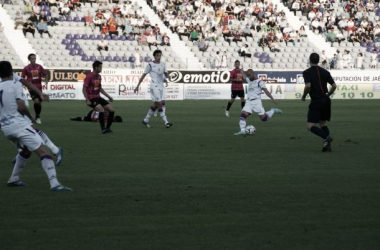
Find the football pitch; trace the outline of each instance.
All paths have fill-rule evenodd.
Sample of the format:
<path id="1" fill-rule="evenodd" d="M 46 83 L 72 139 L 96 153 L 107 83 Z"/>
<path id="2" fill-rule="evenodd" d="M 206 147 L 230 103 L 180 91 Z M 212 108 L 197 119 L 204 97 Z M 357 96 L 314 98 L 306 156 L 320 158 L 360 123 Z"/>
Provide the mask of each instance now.
<path id="1" fill-rule="evenodd" d="M 11 161 L 17 150 L 1 135 L 0 144 L 0 249 L 72 250 L 101 249 L 229 250 L 254 250 L 263 249 L 336 250 L 341 249 L 380 250 L 380 130 L 380 100 L 333 100 L 332 120 L 329 126 L 333 139 L 333 153 L 321 153 L 322 141 L 306 130 L 305 124 L 308 101 L 280 101 L 277 107 L 285 111 L 266 122 L 261 122 L 257 116 L 248 117 L 247 123 L 256 126 L 256 134 L 251 136 L 233 136 L 239 131 L 240 101 L 234 102 L 230 112 L 232 117 L 225 117 L 224 112 L 227 101 L 187 101 L 167 101 L 167 114 L 174 127 L 166 129 L 160 117 L 151 117 L 151 129 L 144 128 L 141 121 L 148 111 L 151 101 L 117 101 L 112 104 L 124 121 L 113 125 L 114 134 L 101 135 L 98 123 L 69 121 L 70 117 L 86 115 L 88 109 L 83 101 L 53 101 L 43 104 L 41 129 L 59 146 L 64 148 L 64 158 L 61 166 L 57 167 L 58 177 L 61 183 L 75 190 L 71 192 L 55 193 L 49 191 L 49 183 L 36 154 L 30 159 L 20 178 L 30 186 L 11 188 L 5 185 L 12 171 Z M 269 101 L 262 101 L 266 110 L 275 106 Z"/>

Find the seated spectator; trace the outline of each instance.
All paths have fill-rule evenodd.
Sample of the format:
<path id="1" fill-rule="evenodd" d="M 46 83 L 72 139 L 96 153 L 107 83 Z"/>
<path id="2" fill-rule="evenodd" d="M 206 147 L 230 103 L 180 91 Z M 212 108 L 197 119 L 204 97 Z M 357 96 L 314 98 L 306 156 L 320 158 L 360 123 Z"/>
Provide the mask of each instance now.
<path id="1" fill-rule="evenodd" d="M 262 37 L 259 41 L 259 46 L 263 48 L 267 47 L 268 45 L 268 41 L 266 37 L 264 36 L 266 35 L 262 35 Z"/>
<path id="2" fill-rule="evenodd" d="M 318 30 L 319 34 L 322 34 L 322 25 L 320 21 L 316 18 L 315 17 L 311 24 L 311 26 L 314 32 L 317 30 Z"/>
<path id="3" fill-rule="evenodd" d="M 157 46 L 157 42 L 156 38 L 152 32 L 148 37 L 147 35 L 147 42 L 150 49 L 151 51 L 151 46 Z"/>
<path id="4" fill-rule="evenodd" d="M 290 42 L 294 43 L 292 44 L 295 45 L 296 40 L 297 42 L 301 41 L 299 40 L 298 31 L 294 31 L 294 30 L 289 34 L 290 38 Z"/>
<path id="5" fill-rule="evenodd" d="M 294 47 L 295 45 L 294 39 L 293 41 L 290 37 L 290 34 L 289 33 L 285 33 L 283 37 L 286 44 L 287 46 L 289 42 L 292 42 L 293 44 Z"/>
<path id="6" fill-rule="evenodd" d="M 278 49 L 278 45 L 277 42 L 268 42 L 268 46 L 271 52 L 280 52 L 280 49 Z"/>
<path id="7" fill-rule="evenodd" d="M 329 29 L 326 37 L 327 42 L 329 42 L 334 43 L 336 41 L 336 37 L 335 30 L 333 30 Z"/>
<path id="8" fill-rule="evenodd" d="M 353 18 L 350 18 L 347 23 L 347 32 L 354 31 L 356 30 L 355 25 L 355 21 L 354 23 Z"/>
<path id="9" fill-rule="evenodd" d="M 44 20 L 45 23 L 47 23 L 47 16 L 46 16 L 44 11 L 42 11 L 39 16 L 38 21 L 41 22 L 39 21 Z"/>
<path id="10" fill-rule="evenodd" d="M 140 46 L 143 45 L 147 46 L 148 45 L 147 40 L 147 38 L 145 34 L 143 33 L 145 32 L 141 32 L 140 36 L 138 38 L 138 42 Z"/>
<path id="11" fill-rule="evenodd" d="M 198 42 L 197 43 L 197 44 L 199 51 L 205 52 L 208 48 L 208 44 L 205 42 L 203 38 L 200 38 Z"/>
<path id="12" fill-rule="evenodd" d="M 104 23 L 101 29 L 101 34 L 104 35 L 108 34 L 109 32 L 109 28 L 107 24 L 105 23 Z"/>
<path id="13" fill-rule="evenodd" d="M 33 12 L 35 15 L 39 15 L 40 13 L 40 8 L 36 2 L 33 7 Z"/>
<path id="14" fill-rule="evenodd" d="M 26 19 L 28 20 L 23 24 L 23 33 L 26 38 L 26 33 L 28 33 L 28 32 L 33 34 L 33 38 L 34 37 L 35 31 L 35 27 L 33 23 L 32 23 L 30 19 Z"/>
<path id="15" fill-rule="evenodd" d="M 242 36 L 247 37 L 247 36 L 249 37 L 253 37 L 251 27 L 250 29 L 249 24 L 246 24 L 245 28 L 242 30 L 243 32 Z"/>
<path id="16" fill-rule="evenodd" d="M 198 41 L 199 37 L 198 39 L 198 35 L 199 35 L 197 30 L 195 29 L 193 29 L 190 34 L 189 36 L 189 40 L 193 42 L 196 41 Z"/>
<path id="17" fill-rule="evenodd" d="M 224 27 L 223 25 L 222 32 L 224 38 L 229 37 L 231 37 L 231 31 L 227 25 L 225 25 Z"/>
<path id="18" fill-rule="evenodd" d="M 182 40 L 182 36 L 189 36 L 189 34 L 186 28 L 182 22 L 177 28 L 178 29 L 176 29 L 179 36 L 180 40 Z"/>
<path id="19" fill-rule="evenodd" d="M 57 22 L 59 19 L 59 11 L 57 7 L 56 6 L 52 6 L 50 9 L 51 19 L 48 23 L 49 25 L 54 26 L 58 26 Z"/>
<path id="20" fill-rule="evenodd" d="M 14 20 L 15 24 L 14 29 L 17 29 L 19 25 L 23 25 L 24 24 L 23 17 L 21 15 L 20 11 L 17 11 L 14 17 Z"/>
<path id="21" fill-rule="evenodd" d="M 168 37 L 166 33 L 163 33 L 162 37 L 162 41 L 161 45 L 164 46 L 170 46 L 170 40 L 169 35 Z"/>
<path id="22" fill-rule="evenodd" d="M 41 19 L 39 24 L 37 25 L 37 29 L 40 34 L 41 38 L 43 37 L 43 33 L 44 33 L 48 34 L 51 39 L 52 37 L 53 36 L 49 33 L 47 23 L 44 23 L 46 22 L 42 19 Z"/>
<path id="23" fill-rule="evenodd" d="M 127 35 L 132 34 L 133 28 L 130 21 L 128 20 L 126 25 L 125 26 L 123 33 L 125 35 Z"/>
<path id="24" fill-rule="evenodd" d="M 307 37 L 306 31 L 304 26 L 301 26 L 299 32 L 299 37 L 303 38 L 301 37 Z"/>
<path id="25" fill-rule="evenodd" d="M 371 58 L 371 68 L 375 69 L 377 67 L 378 57 L 378 56 L 375 49 L 372 51 Z"/>
<path id="26" fill-rule="evenodd" d="M 249 44 L 244 44 L 239 50 L 239 55 L 242 57 L 247 57 L 251 58 L 252 56 L 252 54 L 251 53 L 247 53 L 249 52 L 248 45 Z"/>
<path id="27" fill-rule="evenodd" d="M 117 29 L 117 25 L 116 20 L 109 23 L 109 34 L 112 38 L 112 35 L 114 35 L 118 36 L 119 34 L 118 30 Z"/>
<path id="28" fill-rule="evenodd" d="M 240 42 L 242 42 L 241 34 L 239 30 L 235 30 L 237 31 L 233 32 L 233 38 L 232 40 L 237 43 Z"/>
<path id="29" fill-rule="evenodd" d="M 24 15 L 28 14 L 32 14 L 33 13 L 33 9 L 30 3 L 28 2 L 26 2 L 23 8 L 23 13 Z"/>
<path id="30" fill-rule="evenodd" d="M 295 16 L 296 14 L 296 12 L 300 10 L 300 4 L 298 0 L 295 0 L 292 5 L 292 8 L 291 8 L 294 13 Z"/>
<path id="31" fill-rule="evenodd" d="M 101 31 L 102 27 L 105 22 L 104 18 L 103 20 L 104 17 L 100 17 L 100 18 L 97 16 L 95 16 L 93 20 L 94 26 L 99 28 L 99 31 Z"/>
<path id="32" fill-rule="evenodd" d="M 32 22 L 35 27 L 36 27 L 39 21 L 38 22 L 38 18 L 35 13 L 32 13 L 30 17 L 27 19 L 30 20 Z"/>
<path id="33" fill-rule="evenodd" d="M 57 8 L 57 1 L 55 0 L 48 0 L 48 5 L 51 9 L 52 6 L 56 6 Z"/>
<path id="34" fill-rule="evenodd" d="M 89 11 L 87 14 L 85 14 L 83 18 L 85 26 L 90 25 L 88 26 L 92 28 L 92 29 L 94 28 L 93 25 L 94 20 L 93 19 Z"/>
<path id="35" fill-rule="evenodd" d="M 330 69 L 336 69 L 338 68 L 338 64 L 339 58 L 337 54 L 334 54 L 334 56 L 330 61 Z"/>
<path id="36" fill-rule="evenodd" d="M 142 67 L 143 58 L 142 57 L 139 53 L 139 48 L 136 48 L 135 52 L 134 57 L 135 58 L 134 67 Z"/>
<path id="37" fill-rule="evenodd" d="M 336 35 L 336 41 L 340 43 L 340 42 L 345 41 L 345 37 L 343 35 L 342 31 L 339 31 Z"/>
<path id="38" fill-rule="evenodd" d="M 351 30 L 349 37 L 349 41 L 352 42 L 360 42 L 360 41 L 355 31 L 353 33 Z"/>
<path id="39" fill-rule="evenodd" d="M 61 15 L 65 16 L 69 16 L 70 14 L 70 9 L 67 4 L 66 5 L 65 3 L 63 8 L 61 8 L 60 13 Z"/>
<path id="40" fill-rule="evenodd" d="M 325 69 L 328 69 L 328 65 L 326 60 L 323 60 L 321 63 L 321 67 Z"/>
<path id="41" fill-rule="evenodd" d="M 101 39 L 98 44 L 97 47 L 97 49 L 100 53 L 102 56 L 102 52 L 101 51 L 103 50 L 108 51 L 109 47 L 108 46 L 108 42 L 103 39 L 105 38 L 101 38 Z"/>

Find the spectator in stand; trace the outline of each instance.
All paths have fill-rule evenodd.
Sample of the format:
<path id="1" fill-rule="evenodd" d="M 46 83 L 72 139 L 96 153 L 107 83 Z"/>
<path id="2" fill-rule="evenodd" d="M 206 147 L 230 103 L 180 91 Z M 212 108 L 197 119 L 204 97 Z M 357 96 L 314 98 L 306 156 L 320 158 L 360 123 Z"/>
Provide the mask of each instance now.
<path id="1" fill-rule="evenodd" d="M 216 52 L 216 56 L 215 60 L 214 65 L 216 69 L 220 69 L 221 67 L 221 56 L 219 51 Z"/>
<path id="2" fill-rule="evenodd" d="M 303 38 L 301 37 L 307 37 L 306 31 L 304 26 L 301 26 L 299 30 L 299 37 Z"/>
<path id="3" fill-rule="evenodd" d="M 170 46 L 170 40 L 169 35 L 168 37 L 166 33 L 163 33 L 162 36 L 162 41 L 161 45 L 164 46 Z"/>
<path id="4" fill-rule="evenodd" d="M 35 15 L 39 15 L 40 13 L 40 8 L 36 2 L 33 7 L 33 12 Z"/>
<path id="5" fill-rule="evenodd" d="M 147 42 L 150 49 L 151 50 L 152 50 L 151 46 L 157 46 L 157 42 L 156 38 L 152 32 L 148 37 L 147 35 Z"/>
<path id="6" fill-rule="evenodd" d="M 290 40 L 289 41 L 293 43 L 294 47 L 295 45 L 296 40 L 297 42 L 301 41 L 299 40 L 298 31 L 294 31 L 294 30 L 288 35 L 290 36 Z"/>
<path id="7" fill-rule="evenodd" d="M 268 46 L 271 52 L 280 52 L 280 48 L 279 50 L 278 47 L 277 42 L 273 41 L 274 42 L 269 41 L 268 44 Z"/>
<path id="8" fill-rule="evenodd" d="M 290 38 L 290 37 L 289 33 L 284 33 L 284 36 L 283 37 L 286 44 L 287 46 L 289 42 L 292 42 Z M 294 40 L 293 42 L 294 47 L 295 45 Z"/>
<path id="9" fill-rule="evenodd" d="M 182 36 L 189 36 L 190 34 L 188 33 L 186 28 L 182 22 L 177 28 L 178 29 L 176 29 L 179 36 L 180 40 L 182 40 Z"/>
<path id="10" fill-rule="evenodd" d="M 288 22 L 286 25 L 286 27 L 284 27 L 284 29 L 282 31 L 283 34 L 288 33 L 289 34 L 292 30 L 293 32 L 292 26 L 291 28 Z"/>
<path id="11" fill-rule="evenodd" d="M 48 34 L 51 39 L 52 37 L 53 36 L 49 33 L 47 23 L 44 23 L 46 22 L 42 19 L 41 19 L 39 24 L 37 25 L 37 29 L 40 34 L 41 38 L 43 37 L 43 33 L 44 33 Z"/>
<path id="12" fill-rule="evenodd" d="M 84 15 L 83 19 L 85 26 L 89 25 L 90 28 L 91 26 L 92 30 L 94 29 L 93 24 L 94 21 L 89 11 L 88 13 Z"/>
<path id="13" fill-rule="evenodd" d="M 264 49 L 264 48 L 268 46 L 268 41 L 266 37 L 264 36 L 266 35 L 262 35 L 262 37 L 259 41 L 259 44 L 258 45 Z"/>
<path id="14" fill-rule="evenodd" d="M 295 16 L 296 14 L 296 12 L 300 10 L 300 4 L 298 0 L 295 0 L 292 5 L 292 10 L 294 13 Z"/>
<path id="15" fill-rule="evenodd" d="M 142 67 L 143 58 L 142 57 L 139 53 L 139 48 L 136 48 L 134 56 L 135 59 L 134 66 L 136 68 Z"/>
<path id="16" fill-rule="evenodd" d="M 39 21 L 44 20 L 45 23 L 47 23 L 47 16 L 46 16 L 44 11 L 42 11 L 39 16 L 39 17 L 38 21 L 41 22 Z"/>
<path id="17" fill-rule="evenodd" d="M 314 32 L 317 30 L 318 30 L 319 34 L 322 34 L 323 33 L 322 26 L 321 22 L 317 19 L 319 18 L 314 18 L 314 19 L 311 24 L 311 26 Z"/>
<path id="18" fill-rule="evenodd" d="M 224 51 L 221 57 L 221 68 L 227 68 L 227 64 L 228 58 L 226 51 Z"/>
<path id="19" fill-rule="evenodd" d="M 50 9 L 50 16 L 51 18 L 49 22 L 48 23 L 49 25 L 54 26 L 58 26 L 57 22 L 59 19 L 59 11 L 57 7 L 56 6 L 52 6 Z"/>
<path id="20" fill-rule="evenodd" d="M 329 29 L 328 32 L 327 36 L 326 37 L 327 42 L 329 42 L 334 43 L 336 40 L 336 34 L 334 32 L 336 31 L 334 30 Z"/>
<path id="21" fill-rule="evenodd" d="M 354 22 L 353 18 L 350 18 L 347 23 L 347 32 L 354 31 L 356 30 L 355 26 L 355 22 Z"/>
<path id="22" fill-rule="evenodd" d="M 237 43 L 239 42 L 243 42 L 242 41 L 240 30 L 235 30 L 233 34 L 233 41 Z"/>
<path id="23" fill-rule="evenodd" d="M 118 30 L 117 29 L 117 24 L 115 19 L 112 19 L 114 20 L 110 22 L 108 28 L 109 26 L 109 34 L 112 38 L 112 35 L 114 35 L 118 36 L 119 34 Z"/>
<path id="24" fill-rule="evenodd" d="M 132 21 L 128 20 L 126 25 L 125 26 L 123 33 L 125 36 L 130 35 L 134 35 L 132 34 L 133 28 L 131 24 L 131 22 Z"/>
<path id="25" fill-rule="evenodd" d="M 372 51 L 371 58 L 371 68 L 375 69 L 377 67 L 378 57 L 378 56 L 375 49 Z"/>
<path id="26" fill-rule="evenodd" d="M 101 30 L 101 34 L 104 35 L 108 34 L 109 32 L 109 28 L 107 24 L 108 23 L 104 23 L 102 26 Z"/>
<path id="27" fill-rule="evenodd" d="M 56 6 L 57 8 L 57 1 L 55 0 L 48 0 L 48 5 L 51 9 L 52 6 Z"/>
<path id="28" fill-rule="evenodd" d="M 97 47 L 97 49 L 100 53 L 102 56 L 102 52 L 101 51 L 103 50 L 108 51 L 109 47 L 108 46 L 108 42 L 103 39 L 105 38 L 101 38 L 101 39 L 98 44 Z"/>
<path id="29" fill-rule="evenodd" d="M 32 34 L 34 38 L 35 31 L 35 27 L 33 23 L 32 23 L 30 19 L 26 19 L 28 20 L 23 24 L 23 33 L 26 38 L 26 33 L 32 33 Z"/>
<path id="30" fill-rule="evenodd" d="M 251 28 L 250 28 L 249 24 L 246 24 L 245 28 L 241 31 L 243 31 L 243 36 L 246 37 L 253 37 Z"/>
<path id="31" fill-rule="evenodd" d="M 28 2 L 26 2 L 23 8 L 23 13 L 24 15 L 28 14 L 32 14 L 33 13 L 33 9 L 30 3 Z"/>
<path id="32" fill-rule="evenodd" d="M 30 17 L 27 19 L 30 20 L 32 22 L 35 27 L 36 27 L 39 21 L 38 22 L 38 18 L 35 13 L 32 13 Z"/>
<path id="33" fill-rule="evenodd" d="M 14 17 L 14 20 L 15 24 L 14 29 L 17 29 L 19 25 L 23 25 L 24 24 L 23 17 L 21 15 L 20 11 L 17 11 Z"/>
<path id="34" fill-rule="evenodd" d="M 245 44 L 240 48 L 239 53 L 239 55 L 242 57 L 247 57 L 251 58 L 252 56 L 252 54 L 251 53 L 247 53 L 249 52 L 248 45 L 249 44 Z"/>
<path id="35" fill-rule="evenodd" d="M 354 43 L 355 42 L 360 42 L 360 41 L 357 34 L 356 35 L 356 31 L 351 32 L 353 31 L 351 31 L 349 37 L 349 41 Z"/>
<path id="36" fill-rule="evenodd" d="M 359 53 L 356 59 L 356 68 L 359 69 L 364 69 L 363 62 L 363 54 L 361 53 Z"/>
<path id="37" fill-rule="evenodd" d="M 198 42 L 197 43 L 197 44 L 199 51 L 205 52 L 208 48 L 208 44 L 205 42 L 203 38 L 200 38 Z"/>
<path id="38" fill-rule="evenodd" d="M 60 9 L 60 14 L 64 16 L 69 16 L 70 14 L 70 9 L 67 4 L 64 4 L 64 7 Z"/>
<path id="39" fill-rule="evenodd" d="M 198 41 L 199 37 L 198 39 L 198 35 L 199 35 L 197 30 L 195 29 L 193 29 L 190 34 L 189 36 L 189 40 L 193 42 L 196 41 Z"/>
<path id="40" fill-rule="evenodd" d="M 140 36 L 138 38 L 138 42 L 141 47 L 143 45 L 146 46 L 148 45 L 146 34 L 145 36 L 144 32 L 141 32 Z"/>
<path id="41" fill-rule="evenodd" d="M 343 41 L 345 41 L 345 37 L 343 35 L 342 31 L 338 31 L 338 34 L 337 32 L 335 39 L 336 37 L 336 40 L 339 44 Z"/>

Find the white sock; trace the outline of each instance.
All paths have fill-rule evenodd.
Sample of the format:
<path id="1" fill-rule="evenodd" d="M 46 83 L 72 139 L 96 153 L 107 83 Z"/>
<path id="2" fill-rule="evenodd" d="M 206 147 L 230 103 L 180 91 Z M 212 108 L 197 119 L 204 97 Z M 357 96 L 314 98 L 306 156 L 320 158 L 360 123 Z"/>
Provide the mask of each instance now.
<path id="1" fill-rule="evenodd" d="M 166 115 L 164 110 L 160 111 L 159 112 L 159 113 L 161 117 L 165 124 L 169 123 L 168 122 Z"/>
<path id="2" fill-rule="evenodd" d="M 154 114 L 155 110 L 153 112 L 152 108 L 150 108 L 145 118 L 144 119 L 145 122 L 149 122 L 150 117 Z"/>
<path id="3" fill-rule="evenodd" d="M 265 113 L 267 115 L 268 119 L 272 117 L 274 113 L 274 111 L 272 110 L 270 110 Z"/>
<path id="4" fill-rule="evenodd" d="M 58 181 L 54 163 L 50 155 L 46 155 L 46 156 L 41 157 L 41 164 L 48 177 L 51 187 L 54 187 L 60 185 L 60 184 Z"/>
<path id="5" fill-rule="evenodd" d="M 59 148 L 55 145 L 43 131 L 39 130 L 39 132 L 38 133 L 43 140 L 45 144 L 50 150 L 53 154 L 57 154 L 59 152 Z"/>
<path id="6" fill-rule="evenodd" d="M 27 161 L 30 156 L 29 154 L 29 156 L 21 152 L 16 156 L 16 162 L 13 169 L 12 174 L 9 180 L 9 182 L 14 182 L 19 181 L 19 177 L 23 169 L 26 165 Z"/>
<path id="7" fill-rule="evenodd" d="M 246 118 L 242 117 L 240 117 L 239 126 L 240 126 L 240 130 L 243 132 L 245 132 L 246 124 Z"/>

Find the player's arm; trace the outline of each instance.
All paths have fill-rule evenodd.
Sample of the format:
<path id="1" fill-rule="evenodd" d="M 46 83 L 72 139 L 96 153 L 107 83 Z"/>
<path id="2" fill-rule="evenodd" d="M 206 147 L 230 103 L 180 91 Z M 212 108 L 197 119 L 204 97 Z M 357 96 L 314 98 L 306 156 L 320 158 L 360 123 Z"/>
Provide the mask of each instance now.
<path id="1" fill-rule="evenodd" d="M 35 85 L 24 79 L 20 79 L 20 81 L 21 83 L 32 91 L 38 94 L 41 99 L 41 100 L 45 101 L 49 101 L 50 99 L 48 95 L 42 93 Z"/>
<path id="2" fill-rule="evenodd" d="M 22 115 L 27 116 L 33 123 L 34 121 L 34 117 L 31 115 L 29 110 L 25 103 L 25 101 L 21 99 L 17 99 L 18 110 Z"/>
<path id="3" fill-rule="evenodd" d="M 45 83 L 47 86 L 48 82 L 48 79 L 49 81 L 48 76 L 46 71 L 42 66 L 41 71 L 42 76 L 46 77 L 45 78 Z"/>
<path id="4" fill-rule="evenodd" d="M 140 78 L 138 84 L 134 90 L 134 93 L 137 93 L 139 89 L 139 87 L 142 82 L 148 73 L 144 73 Z"/>
<path id="5" fill-rule="evenodd" d="M 273 97 L 269 91 L 265 88 L 263 88 L 263 92 L 274 102 L 272 103 L 279 104 L 277 102 Z"/>
<path id="6" fill-rule="evenodd" d="M 336 85 L 334 80 L 331 75 L 330 73 L 327 81 L 330 85 L 331 83 L 331 87 L 328 93 L 326 94 L 330 97 L 335 91 L 337 87 L 337 85 Z"/>
<path id="7" fill-rule="evenodd" d="M 113 98 L 101 87 L 100 88 L 100 92 L 107 97 L 110 101 L 111 102 L 113 102 Z"/>
<path id="8" fill-rule="evenodd" d="M 165 78 L 164 80 L 166 84 L 166 87 L 168 87 L 168 84 L 170 80 L 170 76 L 169 76 L 168 72 L 164 72 Z"/>
<path id="9" fill-rule="evenodd" d="M 82 89 L 82 92 L 85 98 L 86 102 L 87 105 L 91 105 L 91 102 L 88 97 L 87 90 L 87 86 L 84 85 Z"/>
<path id="10" fill-rule="evenodd" d="M 306 97 L 309 93 L 311 88 L 311 83 L 309 82 L 307 82 L 305 83 L 304 92 L 301 98 L 302 101 L 305 101 Z"/>

